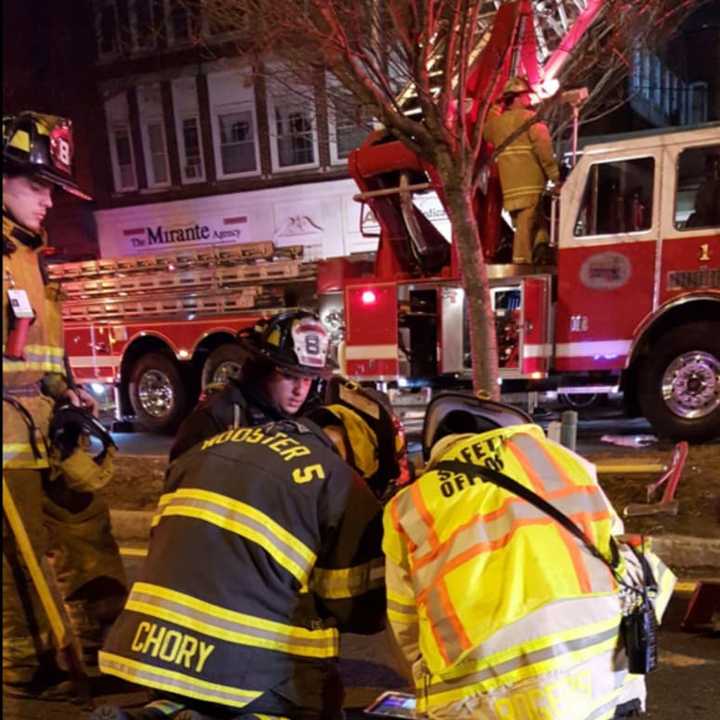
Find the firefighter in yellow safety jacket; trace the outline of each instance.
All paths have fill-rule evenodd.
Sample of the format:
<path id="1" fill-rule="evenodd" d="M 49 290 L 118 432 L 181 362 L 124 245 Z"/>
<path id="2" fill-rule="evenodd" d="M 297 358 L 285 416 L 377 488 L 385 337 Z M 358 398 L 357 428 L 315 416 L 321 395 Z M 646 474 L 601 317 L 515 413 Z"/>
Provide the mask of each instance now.
<path id="1" fill-rule="evenodd" d="M 382 508 L 377 498 L 399 470 L 402 451 L 387 411 L 371 394 L 345 383 L 335 401 L 298 420 L 286 419 L 255 427 L 231 428 L 194 446 L 172 463 L 154 521 L 148 556 L 140 578 L 132 587 L 125 609 L 111 631 L 99 658 L 101 671 L 160 691 L 161 700 L 213 717 L 341 718 L 343 693 L 337 669 L 340 632 L 369 634 L 382 630 L 385 623 L 384 563 L 381 550 Z"/>
<path id="2" fill-rule="evenodd" d="M 91 635 L 97 653 L 101 639 L 98 634 L 100 620 L 112 621 L 119 611 L 125 591 L 124 573 L 116 545 L 110 536 L 107 506 L 84 507 L 81 515 L 52 501 L 47 490 L 63 477 L 48 451 L 48 431 L 55 401 L 64 400 L 93 409 L 95 403 L 89 395 L 73 385 L 64 351 L 58 289 L 46 283 L 42 266 L 46 235 L 42 227 L 56 187 L 89 200 L 72 178 L 72 123 L 61 117 L 25 112 L 3 119 L 3 474 L 38 557 L 52 549 L 57 564 L 59 588 L 80 637 Z M 49 643 L 49 624 L 3 517 L 3 691 L 9 695 L 51 699 L 68 691 L 67 675 L 57 665 Z M 78 556 L 79 543 L 87 550 Z"/>
<path id="3" fill-rule="evenodd" d="M 423 434 L 426 457 L 432 447 L 429 464 L 420 479 L 393 497 L 384 510 L 387 601 L 390 627 L 416 686 L 418 708 L 434 719 L 515 720 L 587 720 L 629 716 L 644 709 L 644 676 L 630 674 L 619 636 L 622 615 L 633 601 L 618 591 L 618 582 L 606 563 L 617 564 L 617 577 L 629 584 L 634 576 L 634 553 L 617 541 L 618 555 L 613 554 L 614 538 L 623 527 L 597 482 L 594 466 L 576 454 L 545 438 L 542 430 L 523 413 L 511 407 L 455 392 L 437 396 L 428 407 Z M 601 561 L 552 516 L 514 492 L 487 480 L 486 468 L 504 474 L 554 506 L 580 527 L 606 561 Z M 654 611 L 659 621 L 674 586 L 674 576 L 651 552 L 645 552 L 659 584 Z"/>
<path id="4" fill-rule="evenodd" d="M 497 159 L 504 207 L 511 214 L 515 227 L 513 247 L 513 263 L 528 264 L 533 263 L 533 253 L 540 254 L 549 241 L 549 235 L 540 214 L 540 199 L 548 180 L 557 183 L 559 179 L 559 169 L 554 156 L 550 135 L 547 126 L 540 122 L 533 122 L 500 152 Z M 530 87 L 523 78 L 511 78 L 504 88 L 501 104 L 493 107 L 488 115 L 484 131 L 484 138 L 497 148 L 523 126 L 531 122 L 535 116 L 531 106 Z"/>

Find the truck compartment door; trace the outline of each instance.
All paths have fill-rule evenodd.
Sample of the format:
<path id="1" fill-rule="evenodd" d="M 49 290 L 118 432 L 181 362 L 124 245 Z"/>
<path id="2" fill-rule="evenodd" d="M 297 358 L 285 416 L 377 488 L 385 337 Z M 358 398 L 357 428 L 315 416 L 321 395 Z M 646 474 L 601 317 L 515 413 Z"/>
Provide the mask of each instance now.
<path id="1" fill-rule="evenodd" d="M 547 376 L 551 351 L 549 319 L 550 315 L 550 308 L 551 276 L 545 276 L 523 278 L 523 291 L 521 341 L 521 370 L 523 375 L 537 379 Z"/>
<path id="2" fill-rule="evenodd" d="M 348 287 L 345 291 L 346 323 L 346 343 L 344 355 L 346 374 L 358 380 L 371 380 L 384 381 L 396 379 L 398 374 L 398 304 L 396 283 L 365 283 Z"/>

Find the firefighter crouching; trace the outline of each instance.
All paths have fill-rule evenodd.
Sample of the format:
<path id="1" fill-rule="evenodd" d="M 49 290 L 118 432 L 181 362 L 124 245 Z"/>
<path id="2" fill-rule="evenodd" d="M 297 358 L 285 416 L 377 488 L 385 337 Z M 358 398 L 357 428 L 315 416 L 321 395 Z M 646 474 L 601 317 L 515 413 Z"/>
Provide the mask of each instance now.
<path id="1" fill-rule="evenodd" d="M 88 200 L 72 178 L 72 134 L 70 121 L 58 117 L 25 112 L 3 118 L 3 475 L 38 558 L 42 558 L 48 546 L 44 522 L 53 506 L 45 491 L 50 481 L 52 463 L 46 444 L 52 411 L 57 397 L 92 408 L 94 404 L 90 396 L 72 385 L 64 351 L 58 290 L 45 283 L 41 255 L 47 239 L 42 227 L 56 186 Z M 3 685 L 4 694 L 49 699 L 69 692 L 68 676 L 58 665 L 49 641 L 49 624 L 4 516 L 3 521 Z M 72 569 L 74 579 L 69 598 L 94 602 L 102 599 L 86 590 L 98 589 L 96 579 L 107 576 L 117 582 L 112 588 L 116 599 L 123 597 L 124 581 L 118 559 L 118 573 L 112 566 L 98 567 L 85 555 L 77 556 L 70 549 L 63 561 L 68 572 Z M 56 519 L 57 538 L 63 535 L 62 522 Z M 100 540 L 87 541 L 89 550 Z"/>
<path id="2" fill-rule="evenodd" d="M 429 404 L 423 432 L 423 445 L 430 462 L 420 479 L 393 497 L 384 510 L 387 600 L 389 625 L 414 680 L 419 710 L 431 718 L 499 720 L 536 717 L 560 720 L 582 720 L 627 717 L 644 709 L 645 687 L 643 673 L 651 669 L 655 646 L 648 632 L 646 647 L 638 648 L 631 637 L 641 610 L 649 610 L 640 619 L 649 626 L 661 619 L 676 578 L 652 553 L 639 554 L 613 538 L 624 529 L 597 482 L 593 465 L 571 451 L 546 439 L 541 428 L 523 413 L 505 405 L 452 393 L 438 396 Z M 648 561 L 657 584 L 653 611 L 643 576 L 637 571 Z M 583 531 L 587 544 L 569 529 L 573 524 Z M 565 516 L 543 507 L 544 500 Z"/>
<path id="3" fill-rule="evenodd" d="M 311 404 L 319 402 L 314 387 L 318 379 L 329 376 L 332 370 L 328 357 L 329 334 L 315 313 L 300 309 L 281 312 L 268 319 L 261 320 L 254 327 L 242 330 L 238 335 L 238 345 L 249 354 L 237 377 L 230 377 L 224 387 L 207 395 L 181 424 L 169 456 L 171 461 L 200 441 L 207 439 L 226 429 L 257 425 L 294 416 L 308 408 Z"/>
<path id="4" fill-rule="evenodd" d="M 337 400 L 298 420 L 288 419 L 254 427 L 231 428 L 195 446 L 172 463 L 154 521 L 149 553 L 139 580 L 132 587 L 125 609 L 113 627 L 100 654 L 101 671 L 159 691 L 163 703 L 174 702 L 209 717 L 342 718 L 343 691 L 338 673 L 339 633 L 346 632 L 369 634 L 383 630 L 385 617 L 384 564 L 381 549 L 382 507 L 377 498 L 399 471 L 403 447 L 383 404 L 357 387 L 334 378 Z M 127 717 L 150 717 L 148 708 Z M 108 717 L 108 709 L 99 708 L 96 717 Z"/>
<path id="5" fill-rule="evenodd" d="M 559 169 L 553 153 L 551 138 L 547 126 L 540 122 L 533 122 L 500 152 L 497 158 L 504 207 L 511 215 L 515 228 L 512 262 L 517 264 L 546 263 L 549 256 L 549 234 L 541 211 L 540 200 L 548 180 L 557 183 L 559 179 Z M 484 132 L 485 139 L 497 148 L 521 128 L 533 120 L 534 113 L 531 109 L 530 87 L 525 79 L 517 77 L 509 80 L 503 91 L 501 104 L 492 108 L 488 116 Z"/>

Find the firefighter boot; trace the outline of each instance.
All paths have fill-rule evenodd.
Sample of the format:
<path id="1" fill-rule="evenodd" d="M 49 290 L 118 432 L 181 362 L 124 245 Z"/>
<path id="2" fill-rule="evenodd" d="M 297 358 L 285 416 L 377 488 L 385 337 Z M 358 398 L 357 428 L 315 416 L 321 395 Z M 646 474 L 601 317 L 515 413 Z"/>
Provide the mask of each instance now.
<path id="1" fill-rule="evenodd" d="M 15 682 L 3 681 L 3 697 L 53 702 L 71 701 L 75 699 L 75 689 L 68 672 L 61 669 L 57 663 L 53 652 L 45 652 L 39 659 L 39 667 L 28 682 Z"/>
<path id="2" fill-rule="evenodd" d="M 82 647 L 84 663 L 91 668 L 98 665 L 98 654 L 107 633 L 115 620 L 121 612 L 124 602 L 124 589 L 112 580 L 104 579 L 98 579 L 87 585 L 94 585 L 91 593 L 84 592 L 76 593 L 65 604 L 73 629 Z M 96 591 L 106 588 L 107 592 L 104 597 Z M 87 599 L 89 594 L 96 597 L 100 595 L 101 599 Z M 100 584 L 110 586 L 105 588 L 98 588 Z M 98 580 L 107 580 L 107 583 L 99 583 Z"/>
<path id="3" fill-rule="evenodd" d="M 204 717 L 191 710 L 187 710 L 182 704 L 170 700 L 160 699 L 149 703 L 141 708 L 127 709 L 116 706 L 106 705 L 96 708 L 90 716 L 89 720 L 205 720 Z"/>

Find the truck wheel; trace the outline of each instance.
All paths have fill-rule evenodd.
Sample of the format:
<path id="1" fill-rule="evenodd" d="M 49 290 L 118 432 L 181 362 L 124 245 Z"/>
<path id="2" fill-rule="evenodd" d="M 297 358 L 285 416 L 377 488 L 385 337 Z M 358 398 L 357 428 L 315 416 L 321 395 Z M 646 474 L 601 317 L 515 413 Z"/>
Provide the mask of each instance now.
<path id="1" fill-rule="evenodd" d="M 599 404 L 603 398 L 607 396 L 597 393 L 572 393 L 568 394 L 562 393 L 559 397 L 563 404 L 567 407 L 576 410 L 582 410 L 594 407 Z"/>
<path id="2" fill-rule="evenodd" d="M 210 384 L 225 384 L 229 378 L 238 376 L 241 370 L 243 364 L 247 358 L 247 354 L 240 346 L 230 343 L 226 343 L 212 351 L 203 366 L 201 378 L 201 386 L 203 390 Z"/>
<path id="3" fill-rule="evenodd" d="M 696 322 L 675 328 L 665 334 L 655 343 L 639 374 L 639 400 L 642 411 L 658 434 L 679 440 L 702 441 L 720 435 L 720 323 L 710 322 Z"/>
<path id="4" fill-rule="evenodd" d="M 129 390 L 130 399 L 138 424 L 148 431 L 158 433 L 173 432 L 187 412 L 187 394 L 177 363 L 168 356 L 158 353 L 149 353 L 138 360 L 132 369 Z"/>

